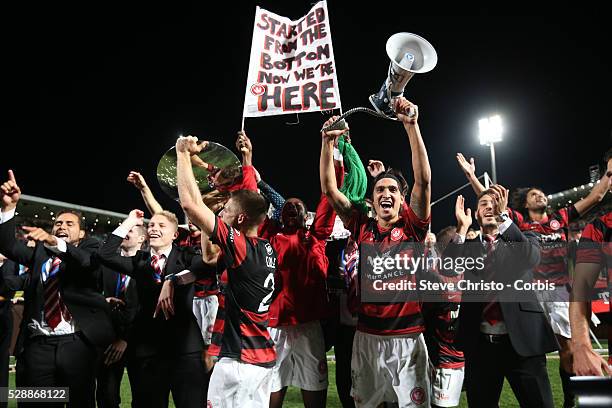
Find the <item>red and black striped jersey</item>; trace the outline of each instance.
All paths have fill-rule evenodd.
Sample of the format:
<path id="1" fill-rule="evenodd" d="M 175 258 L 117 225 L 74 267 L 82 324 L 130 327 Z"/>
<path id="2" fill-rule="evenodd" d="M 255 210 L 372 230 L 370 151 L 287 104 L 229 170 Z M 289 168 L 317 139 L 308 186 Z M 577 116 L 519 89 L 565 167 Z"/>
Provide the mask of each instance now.
<path id="1" fill-rule="evenodd" d="M 580 238 L 577 254 L 576 263 L 596 263 L 607 269 L 608 281 L 612 283 L 612 211 L 594 220 L 585 227 Z"/>
<path id="2" fill-rule="evenodd" d="M 432 363 L 435 368 L 462 368 L 465 364 L 464 353 L 456 346 L 456 338 L 458 329 L 460 304 L 455 302 L 441 303 L 432 303 L 424 304 L 425 327 L 426 325 L 425 339 L 429 356 Z"/>
<path id="3" fill-rule="evenodd" d="M 608 279 L 607 286 L 603 291 L 608 293 L 608 302 L 610 302 L 609 292 L 612 282 L 612 212 L 609 212 L 589 223 L 584 229 L 580 239 L 576 257 L 576 263 L 593 263 L 599 265 L 606 270 Z M 608 342 L 609 352 L 612 344 L 612 330 L 608 330 Z M 607 361 L 612 364 L 612 353 Z M 609 303 L 609 308 L 612 312 L 612 303 Z"/>
<path id="4" fill-rule="evenodd" d="M 238 230 L 227 225 L 220 218 L 216 216 L 215 227 L 210 240 L 221 248 L 220 258 L 227 267 L 227 284 L 224 289 L 215 327 L 223 325 L 223 334 L 219 345 L 211 345 L 211 354 L 221 357 L 234 358 L 246 363 L 268 367 L 274 366 L 276 357 L 274 345 L 267 330 L 269 317 L 268 310 L 274 291 L 274 276 L 277 262 L 276 253 L 268 241 L 255 237 L 247 237 Z"/>
<path id="5" fill-rule="evenodd" d="M 218 264 L 219 270 L 223 270 L 218 278 L 219 284 L 219 290 L 216 295 L 218 299 L 218 307 L 213 328 L 211 342 L 207 352 L 210 356 L 214 356 L 218 357 L 220 353 L 225 323 L 225 298 L 224 294 L 227 286 L 227 271 L 222 264 Z"/>
<path id="6" fill-rule="evenodd" d="M 612 268 L 612 247 L 609 243 L 612 243 L 612 211 L 588 223 L 582 232 L 582 236 L 578 245 L 578 251 L 576 255 L 576 263 L 594 263 L 599 264 L 608 268 L 608 277 L 612 279 L 610 273 L 610 268 Z"/>
<path id="7" fill-rule="evenodd" d="M 217 268 L 212 266 L 207 269 L 205 276 L 199 279 L 194 282 L 194 297 L 199 298 L 204 298 L 204 297 L 217 295 L 219 291 L 218 279 L 216 274 Z"/>
<path id="8" fill-rule="evenodd" d="M 541 248 L 541 259 L 540 264 L 534 269 L 534 281 L 548 281 L 553 283 L 558 286 L 564 285 L 570 282 L 569 272 L 567 267 L 568 253 L 567 235 L 569 224 L 580 216 L 574 205 L 567 207 L 560 209 L 549 215 L 545 214 L 544 218 L 541 222 L 532 221 L 525 219 L 521 213 L 515 210 L 509 209 L 509 215 L 521 231 L 531 231 L 537 233 Z"/>
<path id="9" fill-rule="evenodd" d="M 421 303 L 416 301 L 379 303 L 371 303 L 360 301 L 358 311 L 358 321 L 357 330 L 368 333 L 379 335 L 399 335 L 423 332 L 424 326 Z M 386 229 L 380 227 L 375 219 L 367 216 L 354 209 L 351 219 L 345 226 L 351 233 L 360 248 L 365 244 L 375 244 L 385 247 L 391 247 L 404 242 L 423 242 L 426 236 L 430 220 L 420 220 L 410 207 L 406 205 L 401 211 L 400 218 L 392 228 Z M 361 276 L 363 263 L 359 262 Z"/>

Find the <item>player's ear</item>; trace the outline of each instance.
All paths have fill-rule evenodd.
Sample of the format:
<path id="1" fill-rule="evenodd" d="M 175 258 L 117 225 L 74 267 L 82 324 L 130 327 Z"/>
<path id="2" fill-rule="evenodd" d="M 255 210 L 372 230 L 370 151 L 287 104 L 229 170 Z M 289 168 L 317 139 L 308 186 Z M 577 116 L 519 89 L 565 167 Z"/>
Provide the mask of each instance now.
<path id="1" fill-rule="evenodd" d="M 85 237 L 85 233 L 87 233 L 83 230 L 79 230 L 79 238 L 80 240 L 84 238 Z"/>
<path id="2" fill-rule="evenodd" d="M 244 213 L 239 213 L 237 219 L 238 225 L 240 225 L 246 222 L 247 217 L 246 216 Z"/>

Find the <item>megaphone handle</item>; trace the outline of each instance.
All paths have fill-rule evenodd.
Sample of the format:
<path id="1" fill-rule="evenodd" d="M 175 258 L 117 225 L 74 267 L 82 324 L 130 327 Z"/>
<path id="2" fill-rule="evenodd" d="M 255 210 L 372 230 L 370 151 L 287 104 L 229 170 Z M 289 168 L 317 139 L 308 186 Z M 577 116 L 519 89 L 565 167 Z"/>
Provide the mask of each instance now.
<path id="1" fill-rule="evenodd" d="M 408 111 L 407 113 L 405 112 L 399 112 L 400 113 L 405 114 L 410 118 L 414 118 L 416 115 L 416 110 L 411 106 Z M 392 100 L 391 105 L 394 106 L 395 100 L 397 98 L 401 96 L 403 96 L 403 94 L 399 94 L 401 95 L 394 96 Z M 394 112 L 397 114 L 398 112 Z"/>
<path id="2" fill-rule="evenodd" d="M 335 129 L 343 129 L 344 127 L 335 128 L 335 127 L 338 122 L 344 122 L 344 118 L 345 118 L 357 112 L 362 112 L 367 113 L 370 115 L 378 117 L 389 120 L 397 120 L 397 119 L 383 114 L 371 109 L 363 107 L 358 107 L 349 110 L 345 112 L 336 119 L 336 121 L 326 127 L 322 127 L 321 132 L 323 132 Z M 344 126 L 345 124 L 339 125 Z"/>

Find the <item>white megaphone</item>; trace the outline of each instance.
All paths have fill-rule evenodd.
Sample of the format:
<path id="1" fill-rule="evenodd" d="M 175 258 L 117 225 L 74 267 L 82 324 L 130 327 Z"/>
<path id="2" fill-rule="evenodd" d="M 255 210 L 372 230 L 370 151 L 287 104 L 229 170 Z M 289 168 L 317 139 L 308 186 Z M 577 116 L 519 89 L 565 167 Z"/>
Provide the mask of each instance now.
<path id="1" fill-rule="evenodd" d="M 418 35 L 404 32 L 394 34 L 387 40 L 386 47 L 387 54 L 391 60 L 387 78 L 383 84 L 379 92 L 370 96 L 369 99 L 377 112 L 389 117 L 395 117 L 395 113 L 393 109 L 393 100 L 398 97 L 402 96 L 405 86 L 415 73 L 423 73 L 431 71 L 437 65 L 437 54 L 433 46 L 426 40 Z"/>

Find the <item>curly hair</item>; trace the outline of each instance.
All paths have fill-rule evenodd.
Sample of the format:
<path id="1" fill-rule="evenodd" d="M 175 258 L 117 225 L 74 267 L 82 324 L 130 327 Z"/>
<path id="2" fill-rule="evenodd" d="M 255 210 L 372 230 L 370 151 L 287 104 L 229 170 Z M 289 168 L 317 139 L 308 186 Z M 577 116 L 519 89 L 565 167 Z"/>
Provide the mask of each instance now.
<path id="1" fill-rule="evenodd" d="M 518 188 L 511 194 L 510 207 L 521 214 L 525 220 L 529 219 L 529 213 L 526 207 L 528 194 L 530 191 L 535 190 L 543 191 L 540 187 L 536 186 L 526 187 Z"/>

